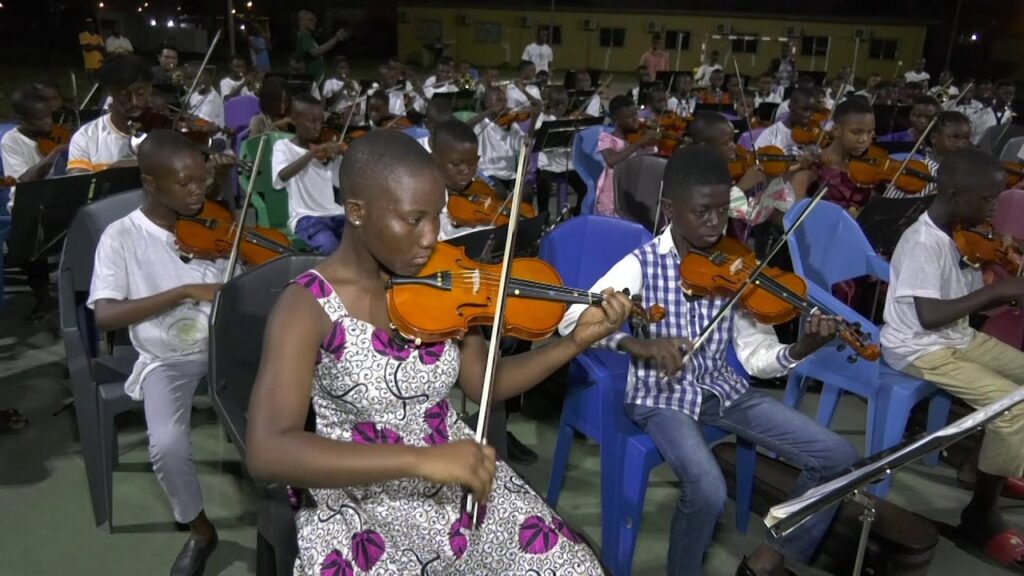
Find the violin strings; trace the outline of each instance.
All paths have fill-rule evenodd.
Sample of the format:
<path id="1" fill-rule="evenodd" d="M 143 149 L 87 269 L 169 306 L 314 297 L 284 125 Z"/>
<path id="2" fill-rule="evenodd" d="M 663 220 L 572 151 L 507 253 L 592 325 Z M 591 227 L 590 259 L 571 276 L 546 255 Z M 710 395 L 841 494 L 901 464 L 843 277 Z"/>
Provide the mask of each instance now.
<path id="1" fill-rule="evenodd" d="M 586 297 L 599 302 L 603 300 L 603 296 L 599 294 L 581 290 L 576 290 L 560 286 L 532 281 L 514 277 L 509 280 L 524 288 L 530 288 L 543 290 L 566 296 L 579 297 Z M 483 272 L 481 271 L 479 275 L 475 272 L 458 272 L 463 277 L 461 280 L 464 285 L 496 286 L 498 283 L 497 276 L 492 273 Z"/>

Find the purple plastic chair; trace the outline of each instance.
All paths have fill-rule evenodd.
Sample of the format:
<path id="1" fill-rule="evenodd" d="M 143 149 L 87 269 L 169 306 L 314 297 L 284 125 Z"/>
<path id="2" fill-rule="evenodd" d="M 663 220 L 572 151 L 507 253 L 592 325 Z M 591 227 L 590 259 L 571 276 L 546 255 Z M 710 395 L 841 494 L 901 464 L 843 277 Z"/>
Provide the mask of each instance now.
<path id="1" fill-rule="evenodd" d="M 259 99 L 255 96 L 245 95 L 241 95 L 228 100 L 224 105 L 225 117 L 225 128 L 237 133 L 248 127 L 250 120 L 260 112 L 259 105 Z M 236 142 L 241 140 L 236 137 Z"/>
<path id="2" fill-rule="evenodd" d="M 750 151 L 753 151 L 754 144 L 759 136 L 766 128 L 757 128 L 744 133 L 738 138 L 737 145 Z"/>

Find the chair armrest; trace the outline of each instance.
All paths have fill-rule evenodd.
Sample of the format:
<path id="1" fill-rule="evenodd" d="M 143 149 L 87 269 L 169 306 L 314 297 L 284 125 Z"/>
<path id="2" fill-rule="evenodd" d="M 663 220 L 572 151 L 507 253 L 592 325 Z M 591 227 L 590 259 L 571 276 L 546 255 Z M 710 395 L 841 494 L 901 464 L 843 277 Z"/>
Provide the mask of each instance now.
<path id="1" fill-rule="evenodd" d="M 868 269 L 872 275 L 881 280 L 888 283 L 890 280 L 890 263 L 878 254 L 869 254 L 866 263 Z"/>

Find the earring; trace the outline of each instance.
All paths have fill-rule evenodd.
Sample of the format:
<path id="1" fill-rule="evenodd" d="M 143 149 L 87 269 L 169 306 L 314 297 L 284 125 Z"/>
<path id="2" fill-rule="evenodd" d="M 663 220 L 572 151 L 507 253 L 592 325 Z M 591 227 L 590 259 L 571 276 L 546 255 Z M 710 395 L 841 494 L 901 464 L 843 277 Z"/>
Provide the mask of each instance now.
<path id="1" fill-rule="evenodd" d="M 361 221 L 357 220 L 352 220 L 351 223 L 355 226 L 359 226 L 361 223 Z"/>

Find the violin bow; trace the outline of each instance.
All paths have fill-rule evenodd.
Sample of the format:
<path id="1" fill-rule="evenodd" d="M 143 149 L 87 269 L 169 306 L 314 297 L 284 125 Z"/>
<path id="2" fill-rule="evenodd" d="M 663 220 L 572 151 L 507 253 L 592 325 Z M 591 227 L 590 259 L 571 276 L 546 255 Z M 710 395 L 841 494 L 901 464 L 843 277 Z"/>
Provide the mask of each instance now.
<path id="1" fill-rule="evenodd" d="M 520 148 L 515 187 L 511 196 L 510 214 L 500 274 L 496 290 L 495 308 L 488 348 L 488 352 L 475 437 L 476 443 L 485 444 L 489 422 L 494 383 L 496 376 L 500 354 L 500 344 L 508 292 L 508 285 L 511 275 L 511 268 L 518 227 L 519 212 L 525 179 L 526 161 L 530 143 L 528 138 L 524 138 Z M 471 493 L 467 493 L 464 511 L 468 511 L 472 518 L 471 529 L 477 529 L 480 503 L 474 501 Z"/>
<path id="2" fill-rule="evenodd" d="M 793 223 L 791 227 L 787 229 L 768 253 L 758 264 L 723 307 L 718 311 L 709 323 L 705 326 L 686 352 L 682 360 L 683 367 L 694 356 L 700 347 L 704 344 L 715 329 L 732 309 L 748 288 L 757 283 L 762 272 L 768 264 L 787 242 L 792 235 L 810 214 L 813 208 L 821 201 L 830 187 L 825 183 L 819 190 Z"/>
<path id="3" fill-rule="evenodd" d="M 205 70 L 213 51 L 221 37 L 221 29 L 218 28 L 212 41 L 205 54 L 201 64 L 183 100 L 182 106 L 176 114 L 172 122 L 172 127 L 177 125 L 183 113 L 189 106 L 189 101 L 197 86 L 200 78 L 202 74 Z"/>
<path id="4" fill-rule="evenodd" d="M 753 133 L 751 114 L 751 112 L 746 102 L 746 94 L 742 76 L 738 64 L 738 60 L 734 59 L 733 61 L 737 79 L 739 83 L 741 95 L 743 99 L 743 106 L 745 113 L 744 119 L 745 118 L 748 128 L 749 133 Z M 753 153 L 755 164 L 756 166 L 761 167 L 761 162 L 755 147 L 752 142 L 752 147 L 754 147 Z"/>
<path id="5" fill-rule="evenodd" d="M 895 183 L 898 178 L 906 168 L 910 161 L 920 148 L 924 141 L 930 133 L 937 121 L 940 113 L 936 113 L 911 150 L 903 160 L 899 168 L 891 180 L 886 187 L 886 194 L 895 188 Z M 973 87 L 974 83 L 972 82 L 960 93 L 953 103 L 954 109 L 963 97 L 965 93 Z"/>
<path id="6" fill-rule="evenodd" d="M 226 283 L 232 279 L 237 262 L 242 238 L 245 229 L 244 220 L 250 204 L 252 196 L 254 192 L 259 168 L 263 157 L 264 149 L 268 135 L 264 134 L 259 136 L 259 142 L 255 159 L 253 160 L 249 177 L 249 182 L 246 188 L 246 192 L 241 209 L 236 224 L 236 228 L 225 276 L 223 282 Z"/>
<path id="7" fill-rule="evenodd" d="M 834 101 L 834 102 L 825 121 L 821 127 L 821 131 L 815 144 L 816 147 L 820 150 L 822 144 L 826 133 L 825 128 L 832 122 L 838 103 Z M 841 94 L 845 93 L 847 86 L 845 78 L 843 82 L 840 86 L 839 93 Z"/>

